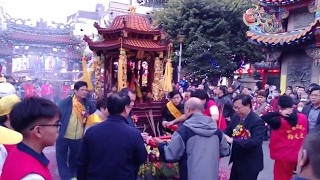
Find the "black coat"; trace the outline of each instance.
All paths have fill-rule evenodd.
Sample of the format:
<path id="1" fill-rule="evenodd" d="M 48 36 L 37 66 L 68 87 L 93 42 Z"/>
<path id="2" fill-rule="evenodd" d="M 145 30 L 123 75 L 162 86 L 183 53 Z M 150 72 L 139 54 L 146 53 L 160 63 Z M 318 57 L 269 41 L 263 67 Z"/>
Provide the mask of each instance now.
<path id="1" fill-rule="evenodd" d="M 312 106 L 314 105 L 311 104 L 309 104 L 305 106 L 302 111 L 302 114 L 305 114 L 307 117 L 308 118 L 310 112 L 313 107 Z M 320 113 L 317 118 L 316 125 L 316 126 L 320 125 Z"/>
<path id="2" fill-rule="evenodd" d="M 143 139 L 139 131 L 128 124 L 125 118 L 119 115 L 110 115 L 105 121 L 90 128 L 85 134 L 83 138 L 78 160 L 77 165 L 77 179 L 80 180 L 136 180 L 140 165 L 144 163 L 147 158 L 147 154 Z"/>
<path id="3" fill-rule="evenodd" d="M 234 139 L 232 146 L 232 150 L 230 159 L 230 163 L 233 162 L 232 169 L 243 174 L 247 174 L 247 175 L 259 173 L 263 168 L 263 154 L 262 145 L 265 132 L 265 124 L 263 120 L 257 115 L 251 111 L 248 115 L 243 122 L 243 127 L 249 131 L 251 135 L 250 139 Z M 229 125 L 225 130 L 225 134 L 231 137 L 234 129 L 238 125 L 240 121 L 240 117 L 236 114 L 234 114 Z"/>
<path id="4" fill-rule="evenodd" d="M 176 119 L 171 113 L 167 107 L 166 105 L 165 108 L 164 108 L 161 121 L 159 125 L 161 133 L 167 132 L 172 134 L 173 132 L 172 130 L 163 128 L 162 123 L 164 121 L 168 121 L 168 122 L 172 121 Z M 182 114 L 184 114 L 184 103 L 182 102 L 176 107 L 180 112 Z M 184 123 L 179 123 L 176 125 L 180 126 Z"/>

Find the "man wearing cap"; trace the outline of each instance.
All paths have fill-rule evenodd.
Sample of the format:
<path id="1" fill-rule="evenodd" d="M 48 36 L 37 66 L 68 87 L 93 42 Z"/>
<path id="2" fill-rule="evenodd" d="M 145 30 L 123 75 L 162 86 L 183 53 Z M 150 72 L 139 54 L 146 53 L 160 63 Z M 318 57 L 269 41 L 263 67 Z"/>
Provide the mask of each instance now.
<path id="1" fill-rule="evenodd" d="M 14 145 L 22 141 L 23 138 L 21 133 L 20 135 L 20 133 L 10 129 L 0 126 L 0 178 L 2 173 L 2 168 L 6 159 L 8 154 L 4 145 Z"/>
<path id="2" fill-rule="evenodd" d="M 10 112 L 12 108 L 16 103 L 20 102 L 20 98 L 15 94 L 13 94 L 4 97 L 0 99 L 0 126 L 7 128 L 12 129 L 11 124 L 10 126 L 10 121 L 8 117 L 8 115 Z M 5 145 L 6 150 L 8 153 L 12 150 L 14 146 L 10 145 Z"/>
<path id="3" fill-rule="evenodd" d="M 14 94 L 16 94 L 16 91 L 13 85 L 9 83 L 3 82 L 4 83 L 0 83 L 0 98 L 2 98 L 2 97 Z"/>
<path id="4" fill-rule="evenodd" d="M 6 158 L 8 154 L 15 146 L 15 144 L 19 143 L 22 139 L 22 135 L 21 134 L 9 129 L 12 129 L 8 117 L 7 117 L 10 112 L 12 108 L 16 103 L 20 102 L 20 98 L 15 94 L 16 92 L 14 87 L 12 84 L 4 82 L 5 83 L 0 83 L 0 136 L 0 176 L 2 171 L 2 167 Z M 6 139 L 1 139 L 4 138 Z"/>

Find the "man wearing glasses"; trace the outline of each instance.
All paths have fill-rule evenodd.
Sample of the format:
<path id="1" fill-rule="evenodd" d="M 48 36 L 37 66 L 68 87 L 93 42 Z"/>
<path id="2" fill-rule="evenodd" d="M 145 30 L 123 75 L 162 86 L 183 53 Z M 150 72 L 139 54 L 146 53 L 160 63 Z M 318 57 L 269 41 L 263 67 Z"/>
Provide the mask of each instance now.
<path id="1" fill-rule="evenodd" d="M 59 108 L 52 102 L 42 98 L 34 97 L 30 97 L 16 104 L 11 111 L 9 115 L 12 127 L 23 135 L 23 139 L 22 142 L 12 149 L 7 158 L 4 164 L 2 172 L 1 179 L 6 180 L 52 180 L 52 178 L 48 168 L 49 160 L 44 155 L 42 151 L 46 147 L 54 145 L 59 135 L 59 130 L 61 125 L 59 122 L 61 115 Z"/>
<path id="2" fill-rule="evenodd" d="M 260 172 L 263 168 L 263 156 L 262 145 L 265 132 L 265 124 L 263 120 L 256 114 L 252 111 L 251 96 L 243 94 L 239 94 L 233 99 L 235 113 L 232 118 L 230 123 L 224 132 L 228 143 L 231 144 L 232 148 L 230 160 L 230 164 L 232 161 L 233 163 L 230 176 L 230 180 L 256 180 Z"/>
<path id="3" fill-rule="evenodd" d="M 316 126 L 320 125 L 320 86 L 315 86 L 317 87 L 312 88 L 310 92 L 310 96 L 311 104 L 307 105 L 303 108 L 302 113 L 306 115 L 308 119 L 309 129 L 310 130 L 314 128 Z"/>

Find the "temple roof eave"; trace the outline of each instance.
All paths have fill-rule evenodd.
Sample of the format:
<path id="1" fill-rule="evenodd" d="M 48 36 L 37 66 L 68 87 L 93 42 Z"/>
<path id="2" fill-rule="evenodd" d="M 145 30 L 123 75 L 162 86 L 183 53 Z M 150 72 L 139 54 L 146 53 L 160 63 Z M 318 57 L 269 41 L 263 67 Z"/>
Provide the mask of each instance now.
<path id="1" fill-rule="evenodd" d="M 100 29 L 97 28 L 99 34 L 101 35 L 105 34 L 109 34 L 118 33 L 123 31 L 132 32 L 140 34 L 146 34 L 159 35 L 161 32 L 161 30 L 154 29 L 154 30 L 147 31 L 143 31 L 130 28 L 124 27 L 123 28 L 113 29 L 109 30 L 111 29 L 98 28 Z"/>
<path id="2" fill-rule="evenodd" d="M 123 43 L 123 48 L 132 50 L 136 50 L 141 51 L 139 50 L 146 51 L 150 51 L 154 52 L 163 51 L 167 50 L 167 47 L 152 48 L 140 47 L 124 44 Z M 119 44 L 110 46 L 105 46 L 101 47 L 92 45 L 89 45 L 89 49 L 93 51 L 106 50 L 116 50 L 120 48 L 120 42 Z"/>
<path id="3" fill-rule="evenodd" d="M 246 37 L 250 39 L 249 40 L 254 42 L 258 44 L 271 45 L 275 45 L 294 44 L 294 42 L 300 41 L 302 38 L 303 42 L 305 38 L 309 38 L 320 25 L 320 19 L 317 19 L 316 21 L 310 24 L 311 25 L 305 28 L 306 29 L 292 31 L 290 32 L 275 34 L 264 34 L 256 32 L 251 31 L 247 31 L 246 33 Z"/>
<path id="4" fill-rule="evenodd" d="M 31 34 L 25 33 L 14 32 L 3 36 L 4 39 L 17 40 L 30 41 L 34 41 L 48 43 L 52 43 L 69 44 L 80 44 L 80 42 L 75 41 L 74 42 L 70 36 L 44 36 Z"/>
<path id="5" fill-rule="evenodd" d="M 301 0 L 289 0 L 291 1 L 285 0 L 255 0 L 256 2 L 261 4 L 265 6 L 283 6 L 290 5 L 292 4 L 301 2 Z"/>
<path id="6" fill-rule="evenodd" d="M 149 21 L 145 16 L 134 14 L 129 14 L 125 15 L 122 15 L 116 16 L 109 27 L 103 28 L 96 22 L 92 25 L 98 30 L 99 34 L 108 34 L 113 33 L 120 32 L 124 30 L 130 32 L 134 32 L 142 34 L 160 34 L 163 24 L 161 23 L 156 27 L 151 26 L 150 22 Z"/>

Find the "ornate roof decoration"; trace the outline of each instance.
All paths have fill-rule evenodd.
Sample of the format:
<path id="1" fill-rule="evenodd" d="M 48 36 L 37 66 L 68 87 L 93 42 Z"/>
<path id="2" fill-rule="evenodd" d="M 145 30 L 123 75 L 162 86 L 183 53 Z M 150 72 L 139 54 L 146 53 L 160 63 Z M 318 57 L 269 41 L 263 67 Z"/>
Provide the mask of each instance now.
<path id="1" fill-rule="evenodd" d="M 281 20 L 287 17 L 288 17 L 289 13 L 282 12 L 278 14 L 273 13 L 269 13 L 268 10 L 263 7 L 255 6 L 255 8 L 251 8 L 246 11 L 243 15 L 243 20 L 246 25 L 250 27 L 250 30 L 255 31 L 262 33 L 272 33 L 270 34 L 280 33 L 284 32 L 284 27 L 283 29 Z"/>
<path id="2" fill-rule="evenodd" d="M 20 18 L 16 19 L 7 14 L 4 14 L 4 17 L 6 25 L 6 30 L 2 32 L 2 36 L 8 39 L 15 39 L 31 41 L 50 42 L 60 43 L 77 44 L 81 42 L 80 39 L 74 36 L 73 33 L 75 22 L 72 22 L 68 24 L 59 23 L 51 22 L 51 25 L 49 25 L 41 18 L 35 25 L 31 25 L 31 19 L 22 19 Z"/>
<path id="3" fill-rule="evenodd" d="M 123 38 L 122 43 L 122 47 L 125 48 L 135 50 L 154 51 L 160 51 L 167 50 L 168 47 L 167 44 L 161 44 L 157 41 L 153 41 L 146 39 L 139 39 L 127 38 Z M 121 47 L 121 41 L 117 39 L 118 40 L 105 40 L 101 42 L 94 42 L 87 36 L 85 36 L 83 40 L 87 42 L 91 50 L 109 50 L 116 49 Z"/>
<path id="4" fill-rule="evenodd" d="M 266 61 L 258 62 L 255 63 L 254 66 L 256 70 L 279 70 L 280 68 L 280 64 L 276 59 L 275 61 L 271 61 L 267 62 Z"/>
<path id="5" fill-rule="evenodd" d="M 103 40 L 99 42 L 95 42 L 87 36 L 82 39 L 87 42 L 91 50 L 112 50 L 117 49 L 121 47 L 128 49 L 134 50 L 151 51 L 167 51 L 170 40 L 165 38 L 165 32 L 161 29 L 163 24 L 157 25 L 159 27 L 153 28 L 150 23 L 146 16 L 140 15 L 135 14 L 135 8 L 130 6 L 129 14 L 125 15 L 120 15 L 115 18 L 112 23 L 108 28 L 104 28 L 100 27 L 98 23 L 94 23 L 94 27 L 96 27 L 100 36 L 103 36 Z"/>
<path id="6" fill-rule="evenodd" d="M 107 28 L 101 28 L 98 23 L 94 23 L 94 27 L 96 27 L 98 31 L 99 34 L 107 34 L 119 32 L 123 31 L 134 32 L 142 34 L 160 34 L 162 26 L 162 24 L 155 28 L 152 27 L 149 21 L 146 16 L 130 13 L 132 14 L 122 15 L 115 17 L 111 25 Z"/>
<path id="7" fill-rule="evenodd" d="M 255 42 L 263 45 L 270 46 L 278 46 L 291 45 L 298 44 L 302 42 L 304 42 L 311 37 L 318 28 L 320 25 L 320 19 L 317 19 L 316 21 L 310 24 L 310 26 L 302 30 L 296 30 L 288 32 L 275 34 L 271 34 L 265 33 L 266 34 L 249 31 L 246 34 L 246 36 Z"/>
<path id="8" fill-rule="evenodd" d="M 258 2 L 263 3 L 267 5 L 276 6 L 288 5 L 289 4 L 300 2 L 302 0 L 255 0 Z"/>

